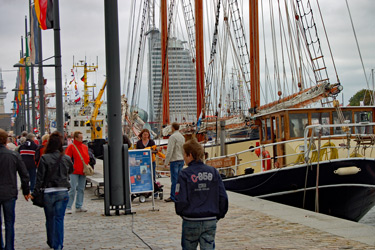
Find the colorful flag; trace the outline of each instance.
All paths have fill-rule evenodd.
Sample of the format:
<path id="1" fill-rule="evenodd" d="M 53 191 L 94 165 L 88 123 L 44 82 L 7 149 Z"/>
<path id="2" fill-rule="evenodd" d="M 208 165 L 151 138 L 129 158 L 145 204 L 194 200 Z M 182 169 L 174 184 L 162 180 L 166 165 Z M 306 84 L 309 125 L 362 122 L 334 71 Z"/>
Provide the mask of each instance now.
<path id="1" fill-rule="evenodd" d="M 24 94 L 25 85 L 26 81 L 25 68 L 21 67 L 20 69 L 19 67 L 19 79 L 18 96 L 18 100 L 21 102 L 22 99 Z M 24 64 L 24 58 L 21 58 L 19 62 L 22 64 Z"/>
<path id="2" fill-rule="evenodd" d="M 74 78 L 68 83 L 71 84 L 74 82 L 76 84 L 77 84 L 75 80 L 74 70 L 72 69 L 71 68 L 72 75 L 70 75 Z"/>
<path id="3" fill-rule="evenodd" d="M 35 10 L 35 5 L 32 5 L 31 8 L 31 18 L 30 37 L 30 59 L 32 64 L 39 64 L 39 52 L 38 54 L 39 47 L 38 49 L 39 43 L 39 39 L 38 41 L 39 35 L 38 37 L 39 28 L 38 21 Z"/>
<path id="4" fill-rule="evenodd" d="M 37 18 L 41 28 L 42 29 L 44 30 L 53 28 L 53 0 L 35 0 L 34 2 L 35 6 L 35 10 Z"/>
<path id="5" fill-rule="evenodd" d="M 85 76 L 82 76 L 81 81 L 85 82 L 86 81 Z"/>
<path id="6" fill-rule="evenodd" d="M 78 103 L 81 99 L 79 95 L 79 92 L 77 88 L 76 87 L 75 94 L 75 103 Z"/>

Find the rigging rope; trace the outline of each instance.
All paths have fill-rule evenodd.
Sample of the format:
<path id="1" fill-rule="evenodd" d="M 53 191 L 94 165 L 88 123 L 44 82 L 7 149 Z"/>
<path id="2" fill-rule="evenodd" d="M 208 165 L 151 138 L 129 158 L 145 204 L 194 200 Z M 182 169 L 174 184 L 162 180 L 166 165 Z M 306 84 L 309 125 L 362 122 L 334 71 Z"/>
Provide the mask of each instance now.
<path id="1" fill-rule="evenodd" d="M 347 8 L 351 23 L 354 35 L 356 42 L 357 48 L 360 58 L 362 66 L 362 67 L 366 81 L 367 85 L 367 88 L 370 89 L 368 80 L 366 74 L 365 68 L 364 65 L 363 60 L 359 46 L 359 44 L 355 30 L 354 25 L 351 14 L 348 2 L 349 1 L 345 0 L 346 2 L 346 4 Z"/>

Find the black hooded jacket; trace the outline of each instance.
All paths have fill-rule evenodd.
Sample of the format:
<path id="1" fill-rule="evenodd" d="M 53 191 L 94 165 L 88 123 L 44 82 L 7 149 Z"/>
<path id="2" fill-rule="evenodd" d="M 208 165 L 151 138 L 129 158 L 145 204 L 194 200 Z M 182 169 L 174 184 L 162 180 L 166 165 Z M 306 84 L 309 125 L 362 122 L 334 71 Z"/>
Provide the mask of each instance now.
<path id="1" fill-rule="evenodd" d="M 29 186 L 29 175 L 25 165 L 18 153 L 8 149 L 3 145 L 0 144 L 0 163 L 1 161 L 0 168 L 0 200 L 8 200 L 13 198 L 17 198 L 18 194 L 17 183 L 17 171 L 20 177 L 22 190 L 24 195 L 28 195 L 30 191 Z"/>

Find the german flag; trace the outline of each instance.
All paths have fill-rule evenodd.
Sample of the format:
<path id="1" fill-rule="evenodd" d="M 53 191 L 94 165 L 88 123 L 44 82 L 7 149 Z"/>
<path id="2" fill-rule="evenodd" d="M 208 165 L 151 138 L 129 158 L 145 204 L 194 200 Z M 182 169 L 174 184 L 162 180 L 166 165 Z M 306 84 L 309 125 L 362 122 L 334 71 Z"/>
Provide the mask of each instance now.
<path id="1" fill-rule="evenodd" d="M 53 0 L 35 0 L 34 2 L 35 6 L 35 10 L 38 21 L 42 30 L 50 29 L 53 28 Z"/>

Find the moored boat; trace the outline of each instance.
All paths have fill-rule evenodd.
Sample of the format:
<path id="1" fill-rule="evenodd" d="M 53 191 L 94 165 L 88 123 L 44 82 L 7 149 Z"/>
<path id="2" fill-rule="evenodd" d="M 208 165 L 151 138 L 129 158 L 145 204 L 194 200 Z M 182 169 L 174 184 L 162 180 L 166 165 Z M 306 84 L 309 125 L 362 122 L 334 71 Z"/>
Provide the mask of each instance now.
<path id="1" fill-rule="evenodd" d="M 374 124 L 375 107 L 346 107 L 341 109 L 347 120 L 341 125 L 334 117 L 338 114 L 334 108 L 285 110 L 258 117 L 265 126 L 260 128 L 262 144 L 257 143 L 253 146 L 254 141 L 248 143 L 253 145 L 247 150 L 223 157 L 210 158 L 208 163 L 213 165 L 218 161 L 231 157 L 235 158 L 235 164 L 220 169 L 224 177 L 224 185 L 228 190 L 318 212 L 358 222 L 375 204 L 375 153 L 373 149 L 375 144 Z M 304 134 L 296 134 L 292 123 L 302 123 L 306 117 Z M 267 120 L 283 121 L 282 126 L 267 127 Z M 314 118 L 324 116 L 328 118 L 318 122 Z"/>

